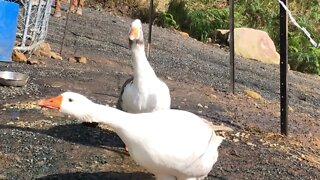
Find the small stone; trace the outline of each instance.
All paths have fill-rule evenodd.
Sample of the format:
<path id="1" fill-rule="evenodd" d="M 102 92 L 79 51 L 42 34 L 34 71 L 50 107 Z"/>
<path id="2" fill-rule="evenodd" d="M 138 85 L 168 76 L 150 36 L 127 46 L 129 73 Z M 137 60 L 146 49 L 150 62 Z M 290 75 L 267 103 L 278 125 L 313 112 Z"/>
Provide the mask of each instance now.
<path id="1" fill-rule="evenodd" d="M 47 53 L 50 53 L 51 49 L 50 44 L 48 43 L 43 42 L 43 44 L 42 42 L 39 46 L 39 49 Z"/>
<path id="2" fill-rule="evenodd" d="M 42 50 L 39 50 L 41 56 L 47 57 L 51 58 L 51 52 L 47 52 Z"/>
<path id="3" fill-rule="evenodd" d="M 247 142 L 247 145 L 255 147 L 256 145 L 250 142 Z"/>
<path id="4" fill-rule="evenodd" d="M 8 178 L 4 175 L 0 174 L 0 180 L 6 180 Z"/>
<path id="5" fill-rule="evenodd" d="M 196 105 L 200 108 L 203 108 L 203 105 L 199 103 L 199 104 Z"/>
<path id="6" fill-rule="evenodd" d="M 239 139 L 235 138 L 231 141 L 235 142 L 239 142 Z"/>
<path id="7" fill-rule="evenodd" d="M 213 94 L 206 95 L 210 98 L 209 99 L 213 100 L 218 98 L 217 97 L 217 96 Z"/>
<path id="8" fill-rule="evenodd" d="M 208 106 L 204 106 L 205 109 L 208 109 Z"/>
<path id="9" fill-rule="evenodd" d="M 51 57 L 52 58 L 58 60 L 63 60 L 62 56 L 60 56 L 60 55 L 56 53 L 51 51 L 50 53 Z"/>
<path id="10" fill-rule="evenodd" d="M 182 36 L 189 37 L 189 34 L 186 32 L 179 32 Z"/>
<path id="11" fill-rule="evenodd" d="M 172 77 L 168 76 L 167 75 L 167 79 L 172 81 L 174 79 Z"/>
<path id="12" fill-rule="evenodd" d="M 288 106 L 288 110 L 291 112 L 293 112 L 293 108 L 290 106 Z"/>
<path id="13" fill-rule="evenodd" d="M 77 62 L 82 64 L 86 64 L 87 62 L 87 58 L 83 56 L 79 56 L 81 57 L 75 57 L 76 61 Z"/>
<path id="14" fill-rule="evenodd" d="M 78 61 L 73 57 L 69 57 L 68 60 L 70 63 L 76 63 Z"/>
<path id="15" fill-rule="evenodd" d="M 249 96 L 255 99 L 262 99 L 262 96 L 256 92 L 252 90 L 248 89 L 245 89 L 244 92 Z"/>
<path id="16" fill-rule="evenodd" d="M 41 57 L 40 50 L 41 49 L 38 49 L 34 51 L 33 54 L 38 57 Z"/>
<path id="17" fill-rule="evenodd" d="M 12 59 L 13 61 L 18 62 L 26 62 L 27 61 L 27 57 L 21 52 L 17 50 L 13 50 Z"/>
<path id="18" fill-rule="evenodd" d="M 238 132 L 233 136 L 240 137 L 240 132 Z"/>
<path id="19" fill-rule="evenodd" d="M 38 64 L 39 64 L 39 61 L 37 60 L 29 60 L 31 59 L 27 60 L 27 64 L 33 65 Z"/>

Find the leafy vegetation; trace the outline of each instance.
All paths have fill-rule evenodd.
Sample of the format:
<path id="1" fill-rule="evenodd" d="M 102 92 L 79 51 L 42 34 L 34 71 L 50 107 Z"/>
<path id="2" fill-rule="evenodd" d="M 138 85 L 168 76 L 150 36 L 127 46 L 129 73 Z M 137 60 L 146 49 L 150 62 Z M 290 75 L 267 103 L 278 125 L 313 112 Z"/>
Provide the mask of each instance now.
<path id="1" fill-rule="evenodd" d="M 180 0 L 171 0 L 169 7 L 167 12 L 162 12 L 158 17 L 163 20 L 161 25 L 165 27 L 171 27 L 188 32 L 191 36 L 205 42 L 209 37 L 213 39 L 213 32 L 219 28 L 228 28 L 229 9 L 227 3 L 226 5 L 227 0 L 190 0 L 186 1 Z M 263 30 L 269 33 L 269 34 L 279 49 L 279 4 L 277 0 L 272 0 L 268 1 L 264 0 L 238 0 L 235 5 L 235 27 L 249 27 Z M 308 38 L 299 29 L 289 22 L 289 62 L 291 69 L 311 73 L 320 74 L 320 49 L 313 47 Z M 319 0 L 310 0 L 306 1 L 302 0 L 293 0 L 289 2 L 289 7 L 297 21 L 301 26 L 306 28 L 318 43 L 320 39 L 320 11 Z"/>

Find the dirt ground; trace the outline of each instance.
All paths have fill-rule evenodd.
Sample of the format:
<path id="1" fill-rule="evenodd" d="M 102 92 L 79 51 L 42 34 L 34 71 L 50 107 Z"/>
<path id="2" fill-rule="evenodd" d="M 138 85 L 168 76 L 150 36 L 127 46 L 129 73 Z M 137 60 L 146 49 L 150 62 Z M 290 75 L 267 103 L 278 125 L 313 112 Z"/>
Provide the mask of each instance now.
<path id="1" fill-rule="evenodd" d="M 41 110 L 35 103 L 41 98 L 53 96 L 69 90 L 81 93 L 98 103 L 115 105 L 121 85 L 131 74 L 131 56 L 128 48 L 127 33 L 132 19 L 95 11 L 91 9 L 85 9 L 83 16 L 70 15 L 63 52 L 64 60 L 60 61 L 42 57 L 31 56 L 31 58 L 40 61 L 35 66 L 22 63 L 0 63 L 0 70 L 18 71 L 29 75 L 30 79 L 25 87 L 0 87 L 1 93 L 0 102 L 0 179 L 153 179 L 152 175 L 136 164 L 124 150 L 124 146 L 119 137 L 104 125 L 94 128 L 83 126 L 74 119 L 49 110 Z M 236 95 L 228 93 L 229 83 L 228 52 L 217 48 L 212 45 L 199 42 L 172 30 L 153 27 L 152 56 L 149 60 L 157 73 L 169 86 L 172 98 L 172 107 L 187 110 L 202 116 L 216 124 L 224 124 L 233 128 L 234 132 L 221 134 L 226 138 L 219 149 L 219 159 L 206 179 L 320 179 L 320 109 L 320 77 L 289 71 L 289 92 L 290 102 L 289 125 L 290 136 L 286 137 L 279 134 L 280 119 L 279 106 L 279 73 L 278 66 L 261 64 L 261 63 L 236 57 Z M 50 18 L 48 40 L 54 51 L 59 52 L 66 18 L 64 13 L 62 18 Z M 88 58 L 88 64 L 72 63 L 65 60 L 74 56 L 84 56 Z M 244 89 L 250 89 L 260 94 L 263 99 L 256 99 L 246 94 Z M 147 38 L 147 24 L 143 26 Z"/>

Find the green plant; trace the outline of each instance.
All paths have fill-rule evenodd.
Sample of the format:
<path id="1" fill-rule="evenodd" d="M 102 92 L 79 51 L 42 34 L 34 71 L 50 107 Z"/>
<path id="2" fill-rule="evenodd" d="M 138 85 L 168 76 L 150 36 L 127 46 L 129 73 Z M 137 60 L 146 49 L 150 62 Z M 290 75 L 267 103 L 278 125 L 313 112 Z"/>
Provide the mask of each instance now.
<path id="1" fill-rule="evenodd" d="M 158 18 L 160 18 L 161 24 L 162 27 L 167 28 L 172 27 L 176 29 L 179 29 L 179 25 L 177 23 L 174 19 L 172 14 L 164 12 L 160 12 L 158 15 Z"/>
<path id="2" fill-rule="evenodd" d="M 190 22 L 189 29 L 190 34 L 200 40 L 203 41 L 207 40 L 208 36 L 213 34 L 216 29 L 223 28 L 227 28 L 228 26 L 228 22 L 229 10 L 226 8 L 222 9 L 218 9 L 220 10 L 213 8 L 210 9 L 194 10 L 189 15 Z"/>

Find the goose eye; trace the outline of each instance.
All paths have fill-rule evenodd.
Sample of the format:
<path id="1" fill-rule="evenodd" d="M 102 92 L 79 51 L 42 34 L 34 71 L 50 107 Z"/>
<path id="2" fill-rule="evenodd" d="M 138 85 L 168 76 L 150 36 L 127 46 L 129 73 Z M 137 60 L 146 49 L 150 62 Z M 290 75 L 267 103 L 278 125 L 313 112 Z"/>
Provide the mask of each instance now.
<path id="1" fill-rule="evenodd" d="M 69 98 L 68 100 L 69 102 L 73 102 L 73 99 Z"/>

